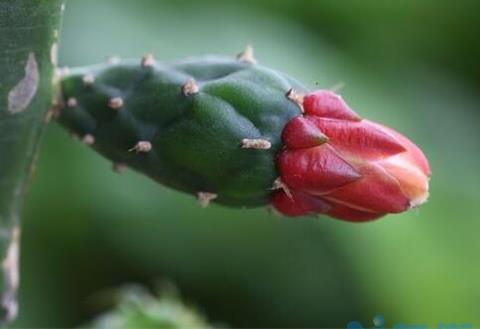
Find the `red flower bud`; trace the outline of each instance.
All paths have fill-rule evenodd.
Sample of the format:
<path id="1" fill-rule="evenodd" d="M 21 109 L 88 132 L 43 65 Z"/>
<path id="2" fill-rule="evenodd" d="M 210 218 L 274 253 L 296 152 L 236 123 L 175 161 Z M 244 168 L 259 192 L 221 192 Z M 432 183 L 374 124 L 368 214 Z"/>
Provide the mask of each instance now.
<path id="1" fill-rule="evenodd" d="M 421 150 L 401 134 L 385 126 L 362 119 L 345 103 L 341 97 L 330 91 L 320 90 L 304 96 L 304 116 L 294 118 L 288 122 L 283 131 L 282 138 L 285 148 L 279 153 L 277 164 L 283 188 L 274 192 L 272 199 L 273 206 L 284 215 L 297 216 L 321 213 L 337 218 L 350 221 L 365 221 L 374 219 L 389 213 L 399 213 L 424 203 L 428 196 L 428 180 L 430 173 L 428 162 Z"/>

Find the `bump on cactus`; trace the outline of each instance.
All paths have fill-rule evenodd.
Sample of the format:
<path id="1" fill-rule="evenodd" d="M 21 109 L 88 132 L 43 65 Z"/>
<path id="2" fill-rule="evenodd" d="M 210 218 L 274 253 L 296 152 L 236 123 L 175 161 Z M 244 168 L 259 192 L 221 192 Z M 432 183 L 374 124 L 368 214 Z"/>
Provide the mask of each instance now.
<path id="1" fill-rule="evenodd" d="M 139 61 L 121 61 L 70 70 L 61 80 L 63 107 L 59 113 L 59 121 L 97 151 L 113 161 L 117 170 L 128 166 L 169 187 L 195 195 L 204 207 L 211 201 L 225 205 L 239 207 L 253 207 L 270 204 L 281 213 L 291 216 L 309 215 L 321 213 L 345 220 L 362 221 L 377 218 L 385 214 L 405 211 L 424 202 L 428 194 L 429 165 L 421 151 L 405 137 L 389 128 L 360 118 L 336 93 L 326 90 L 311 92 L 297 81 L 282 73 L 256 64 L 251 46 L 236 58 L 209 56 L 170 63 L 159 63 L 150 54 Z"/>

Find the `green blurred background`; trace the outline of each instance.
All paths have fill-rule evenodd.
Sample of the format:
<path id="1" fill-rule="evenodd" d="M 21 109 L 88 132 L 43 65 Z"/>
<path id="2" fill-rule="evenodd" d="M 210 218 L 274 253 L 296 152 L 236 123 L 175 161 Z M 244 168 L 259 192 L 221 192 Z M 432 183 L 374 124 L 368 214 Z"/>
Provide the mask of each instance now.
<path id="1" fill-rule="evenodd" d="M 201 210 L 193 198 L 165 188 L 131 171 L 121 175 L 113 174 L 110 163 L 73 139 L 55 123 L 49 126 L 35 179 L 28 196 L 24 218 L 21 267 L 20 316 L 15 327 L 69 327 L 83 325 L 107 308 L 99 296 L 126 283 L 137 282 L 154 290 L 158 281 L 169 280 L 176 284 L 185 300 L 197 306 L 213 323 L 225 323 L 233 327 L 344 327 L 353 319 L 371 327 L 373 315 L 384 314 L 387 326 L 397 323 L 469 323 L 480 327 L 480 213 L 479 192 L 480 50 L 478 27 L 479 1 L 225 1 L 71 0 L 67 2 L 60 52 L 61 65 L 75 66 L 103 61 L 108 54 L 137 58 L 150 51 L 163 60 L 209 53 L 236 54 L 249 42 L 254 45 L 259 62 L 295 76 L 314 88 L 329 88 L 343 84 L 341 94 L 360 115 L 395 127 L 419 144 L 432 162 L 431 200 L 420 209 L 367 224 L 352 224 L 325 218 L 288 219 L 275 217 L 264 210 L 235 210 L 214 206 Z"/>

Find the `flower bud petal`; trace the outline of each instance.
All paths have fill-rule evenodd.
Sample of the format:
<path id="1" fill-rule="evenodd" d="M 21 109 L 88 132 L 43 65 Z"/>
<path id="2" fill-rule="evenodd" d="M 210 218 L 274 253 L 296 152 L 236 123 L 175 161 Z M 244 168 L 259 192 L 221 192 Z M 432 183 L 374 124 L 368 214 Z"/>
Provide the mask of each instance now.
<path id="1" fill-rule="evenodd" d="M 372 220 L 376 219 L 385 215 L 385 213 L 380 213 L 363 211 L 354 209 L 347 206 L 342 205 L 338 204 L 333 204 L 331 209 L 326 213 L 330 216 L 338 219 L 357 222 L 363 222 Z"/>
<path id="2" fill-rule="evenodd" d="M 324 196 L 326 200 L 336 201 L 356 209 L 361 209 L 372 212 L 381 213 L 396 213 L 404 211 L 410 208 L 410 200 L 403 192 L 397 179 L 391 175 L 378 163 L 371 163 L 358 168 L 362 175 L 361 179 L 335 190 Z"/>
<path id="3" fill-rule="evenodd" d="M 397 180 L 403 193 L 410 201 L 410 207 L 415 207 L 425 203 L 429 195 L 428 191 L 429 187 L 428 178 L 424 173 L 421 168 L 415 165 L 415 163 L 410 161 L 411 160 L 410 155 L 406 153 L 388 159 L 381 164 L 385 170 Z"/>
<path id="4" fill-rule="evenodd" d="M 303 105 L 305 113 L 321 117 L 357 121 L 361 119 L 344 101 L 340 96 L 329 90 L 318 90 L 304 96 Z"/>
<path id="5" fill-rule="evenodd" d="M 428 161 L 423 152 L 411 141 L 406 137 L 398 132 L 390 128 L 377 123 L 369 122 L 373 125 L 389 133 L 393 136 L 399 141 L 400 141 L 407 151 L 404 155 L 406 157 L 413 163 L 415 163 L 422 171 L 426 176 L 430 176 L 431 173 Z"/>
<path id="6" fill-rule="evenodd" d="M 283 130 L 282 134 L 282 138 L 283 142 L 288 148 L 297 149 L 317 146 L 322 144 L 328 141 L 328 137 L 323 134 L 320 129 L 313 124 L 308 121 L 302 116 L 298 116 L 289 121 Z"/>
<path id="7" fill-rule="evenodd" d="M 395 136 L 366 120 L 352 122 L 350 121 L 327 119 L 311 116 L 306 119 L 311 122 L 328 136 L 330 144 L 334 146 L 339 151 L 350 160 L 361 161 L 380 159 L 406 151 L 406 149 Z"/>
<path id="8" fill-rule="evenodd" d="M 325 144 L 312 148 L 292 150 L 288 149 L 281 152 L 277 161 L 277 165 L 281 174 L 282 181 L 290 187 L 294 189 L 299 189 L 309 191 L 314 191 L 317 193 L 323 193 L 350 183 L 360 178 L 361 174 L 353 167 L 340 157 L 329 144 Z"/>
<path id="9" fill-rule="evenodd" d="M 282 190 L 278 190 L 273 193 L 272 198 L 272 204 L 275 208 L 277 210 L 283 214 L 289 216 L 302 216 L 311 214 L 324 213 L 328 212 L 331 208 L 328 202 L 321 199 L 308 194 L 296 191 L 291 191 L 291 198 Z"/>

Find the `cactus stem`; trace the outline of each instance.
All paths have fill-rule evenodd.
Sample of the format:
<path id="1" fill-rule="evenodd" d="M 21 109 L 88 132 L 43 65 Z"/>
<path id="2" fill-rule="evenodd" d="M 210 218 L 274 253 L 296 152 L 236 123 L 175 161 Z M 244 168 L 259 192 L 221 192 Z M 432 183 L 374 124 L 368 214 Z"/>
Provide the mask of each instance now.
<path id="1" fill-rule="evenodd" d="M 109 159 L 108 169 L 112 168 L 114 162 L 120 162 L 168 186 L 192 194 L 195 199 L 199 191 L 219 193 L 215 203 L 238 207 L 254 207 L 268 204 L 272 196 L 283 195 L 283 199 L 288 199 L 281 190 L 275 192 L 271 190 L 273 182 L 279 175 L 276 166 L 277 153 L 283 148 L 282 132 L 286 124 L 295 117 L 301 116 L 298 106 L 287 98 L 285 94 L 292 87 L 298 93 L 307 93 L 306 89 L 301 84 L 283 74 L 261 66 L 249 64 L 243 61 L 253 62 L 253 50 L 249 46 L 238 58 L 209 56 L 168 63 L 163 63 L 146 52 L 136 60 L 124 60 L 118 65 L 103 64 L 72 69 L 72 73 L 60 79 L 61 93 L 58 99 L 66 103 L 69 97 L 77 97 L 79 106 L 61 111 L 59 121 L 68 129 L 76 131 L 81 139 L 87 133 L 94 135 L 96 140 L 92 148 Z M 298 134 L 301 146 L 315 144 L 318 132 L 307 127 Z M 93 74 L 96 80 L 92 86 L 86 86 L 82 80 L 86 74 Z M 116 103 L 117 96 L 123 100 L 123 107 Z M 216 160 L 212 171 L 212 159 Z M 233 175 L 232 179 L 224 179 Z"/>
<path id="2" fill-rule="evenodd" d="M 114 65 L 119 64 L 121 62 L 121 58 L 117 56 L 108 56 L 106 60 L 107 64 Z"/>
<path id="3" fill-rule="evenodd" d="M 140 141 L 132 148 L 128 150 L 131 151 L 135 151 L 138 153 L 142 152 L 143 153 L 147 153 L 151 151 L 152 147 L 151 143 L 148 141 Z"/>
<path id="4" fill-rule="evenodd" d="M 188 96 L 189 95 L 195 94 L 199 92 L 199 88 L 195 80 L 193 79 L 189 79 L 182 87 L 182 91 L 184 95 Z"/>
<path id="5" fill-rule="evenodd" d="M 74 107 L 76 107 L 78 104 L 77 99 L 73 97 L 69 97 L 71 98 L 68 98 L 67 102 L 67 106 L 71 108 Z"/>
<path id="6" fill-rule="evenodd" d="M 212 200 L 216 199 L 218 196 L 217 194 L 209 192 L 198 192 L 197 195 L 197 199 L 199 203 L 202 208 L 206 208 Z"/>
<path id="7" fill-rule="evenodd" d="M 127 168 L 127 166 L 123 163 L 115 162 L 117 163 L 113 163 L 112 168 L 114 172 L 120 174 L 124 172 Z"/>
<path id="8" fill-rule="evenodd" d="M 85 134 L 87 135 L 84 135 L 82 139 L 82 143 L 86 144 L 87 145 L 93 145 L 95 142 L 95 138 L 94 136 L 90 134 Z"/>
<path id="9" fill-rule="evenodd" d="M 109 100 L 108 105 L 111 109 L 120 109 L 124 104 L 124 102 L 122 98 L 120 97 L 114 97 Z"/>
<path id="10" fill-rule="evenodd" d="M 92 73 L 88 73 L 84 75 L 82 79 L 83 83 L 88 86 L 88 85 L 92 85 L 94 83 L 95 79 L 94 75 Z"/>
<path id="11" fill-rule="evenodd" d="M 255 64 L 256 63 L 256 59 L 254 57 L 254 52 L 253 47 L 249 44 L 248 43 L 245 49 L 245 50 L 237 55 L 237 58 L 239 61 L 251 64 Z"/>
<path id="12" fill-rule="evenodd" d="M 279 176 L 274 182 L 272 188 L 270 189 L 275 190 L 282 189 L 285 193 L 291 200 L 292 196 L 292 195 L 287 185 L 284 183 L 283 182 Z"/>
<path id="13" fill-rule="evenodd" d="M 153 54 L 148 54 L 144 56 L 141 61 L 141 66 L 144 67 L 150 67 L 154 66 L 156 62 L 154 57 Z"/>
<path id="14" fill-rule="evenodd" d="M 297 104 L 303 114 L 304 110 L 303 105 L 304 97 L 303 95 L 298 93 L 292 88 L 287 91 L 286 96 L 287 98 Z"/>
<path id="15" fill-rule="evenodd" d="M 271 144 L 268 140 L 260 139 L 242 139 L 241 143 L 241 147 L 247 149 L 257 149 L 266 150 L 271 148 Z"/>

